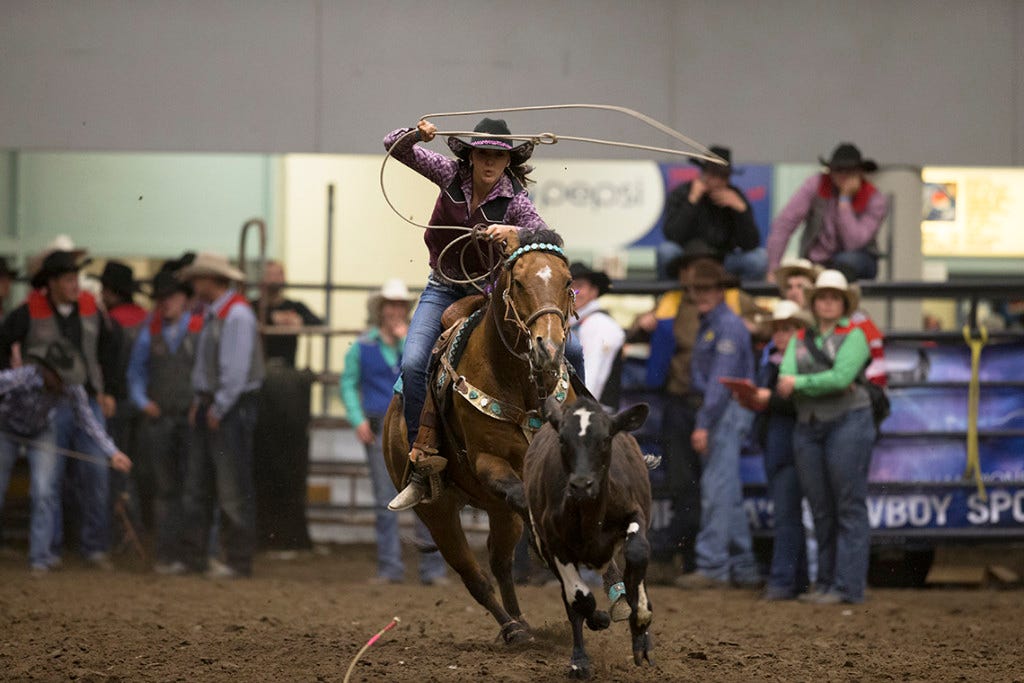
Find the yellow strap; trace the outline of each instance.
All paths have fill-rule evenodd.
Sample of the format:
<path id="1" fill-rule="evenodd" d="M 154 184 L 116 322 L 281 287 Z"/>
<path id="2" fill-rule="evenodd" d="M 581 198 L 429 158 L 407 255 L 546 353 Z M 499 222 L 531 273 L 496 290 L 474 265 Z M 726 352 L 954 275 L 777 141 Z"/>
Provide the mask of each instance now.
<path id="1" fill-rule="evenodd" d="M 988 340 L 987 328 L 982 325 L 978 329 L 979 336 L 974 338 L 968 325 L 963 327 L 963 336 L 971 351 L 971 375 L 969 385 L 966 454 L 966 466 L 963 477 L 968 478 L 973 477 L 977 486 L 979 498 L 983 501 L 987 501 L 987 494 L 984 484 L 981 471 L 978 438 L 978 418 L 980 399 L 980 363 L 981 353 Z"/>

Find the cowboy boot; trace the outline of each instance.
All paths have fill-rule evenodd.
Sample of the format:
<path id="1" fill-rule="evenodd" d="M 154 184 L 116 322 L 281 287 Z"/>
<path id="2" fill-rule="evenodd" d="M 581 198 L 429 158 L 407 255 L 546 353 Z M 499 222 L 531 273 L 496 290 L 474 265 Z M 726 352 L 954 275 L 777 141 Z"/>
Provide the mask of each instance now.
<path id="1" fill-rule="evenodd" d="M 441 480 L 440 475 L 448 461 L 438 454 L 436 432 L 432 426 L 422 423 L 416 441 L 409 454 L 411 472 L 408 483 L 392 500 L 388 505 L 389 509 L 396 512 L 410 509 L 423 502 L 428 502 L 436 498 L 441 490 Z"/>

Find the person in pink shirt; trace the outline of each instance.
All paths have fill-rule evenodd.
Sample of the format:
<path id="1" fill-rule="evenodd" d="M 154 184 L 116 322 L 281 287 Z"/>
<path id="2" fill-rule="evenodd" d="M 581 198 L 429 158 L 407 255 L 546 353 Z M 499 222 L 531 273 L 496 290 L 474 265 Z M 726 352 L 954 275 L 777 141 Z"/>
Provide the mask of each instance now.
<path id="1" fill-rule="evenodd" d="M 877 274 L 878 249 L 875 242 L 877 233 L 889 210 L 887 196 L 864 177 L 878 168 L 876 161 L 863 158 L 859 149 L 851 143 L 841 143 L 833 152 L 830 160 L 819 159 L 828 171 L 809 178 L 804 182 L 773 222 L 767 241 L 769 275 L 778 267 L 791 236 L 802 223 L 805 227 L 799 246 L 799 255 L 813 262 L 842 272 L 849 281 L 874 279 Z"/>

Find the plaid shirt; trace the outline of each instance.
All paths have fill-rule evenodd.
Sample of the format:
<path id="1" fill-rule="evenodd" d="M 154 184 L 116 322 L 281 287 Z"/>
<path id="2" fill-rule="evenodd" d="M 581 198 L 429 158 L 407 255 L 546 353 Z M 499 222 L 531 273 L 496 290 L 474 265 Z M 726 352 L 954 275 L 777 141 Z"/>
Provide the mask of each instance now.
<path id="1" fill-rule="evenodd" d="M 53 394 L 45 389 L 43 377 L 36 365 L 28 365 L 0 372 L 0 430 L 24 437 L 35 438 L 50 425 L 52 412 L 62 400 L 67 400 L 71 406 L 76 427 L 83 429 L 88 436 L 94 440 L 108 457 L 117 452 L 117 448 L 91 410 L 88 397 L 82 385 L 67 386 L 62 394 Z"/>

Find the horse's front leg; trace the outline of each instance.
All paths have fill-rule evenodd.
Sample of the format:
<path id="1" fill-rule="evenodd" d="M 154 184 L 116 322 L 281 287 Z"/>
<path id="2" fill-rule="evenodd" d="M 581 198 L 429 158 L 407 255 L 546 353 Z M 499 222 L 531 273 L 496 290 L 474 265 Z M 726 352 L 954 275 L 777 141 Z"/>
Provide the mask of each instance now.
<path id="1" fill-rule="evenodd" d="M 476 475 L 486 489 L 505 503 L 528 524 L 529 518 L 524 485 L 520 474 L 515 471 L 508 460 L 486 453 L 478 453 L 476 457 Z"/>
<path id="2" fill-rule="evenodd" d="M 653 665 L 649 652 L 651 648 L 649 629 L 652 618 L 652 609 L 646 590 L 644 581 L 650 553 L 650 546 L 646 536 L 646 518 L 639 512 L 632 517 L 627 527 L 626 540 L 624 545 L 625 569 L 624 579 L 626 592 L 626 598 L 631 609 L 629 620 L 631 634 L 634 663 L 639 666 L 644 660 Z"/>

